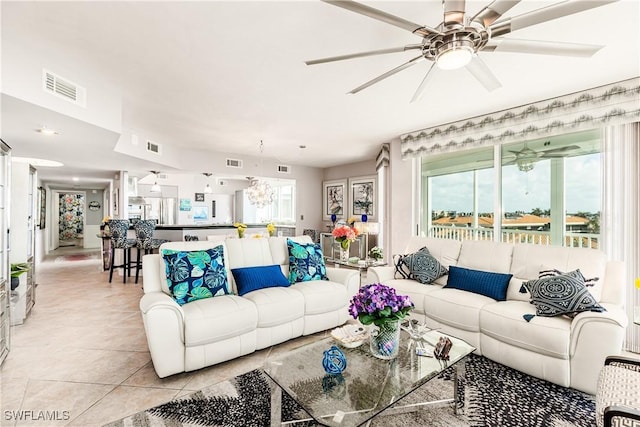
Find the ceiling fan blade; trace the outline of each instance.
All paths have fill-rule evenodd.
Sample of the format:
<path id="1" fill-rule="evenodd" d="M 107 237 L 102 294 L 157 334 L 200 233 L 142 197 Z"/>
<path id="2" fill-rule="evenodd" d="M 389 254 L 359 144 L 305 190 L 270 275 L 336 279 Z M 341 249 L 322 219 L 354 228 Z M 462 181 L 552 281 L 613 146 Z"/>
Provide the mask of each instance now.
<path id="1" fill-rule="evenodd" d="M 365 89 L 374 84 L 403 70 L 425 59 L 424 56 L 421 55 L 401 65 L 375 78 L 352 90 L 347 93 L 355 94 L 364 89 Z"/>
<path id="2" fill-rule="evenodd" d="M 422 96 L 429 80 L 431 79 L 432 73 L 435 67 L 434 68 L 435 63 L 432 63 L 430 66 L 413 96 L 410 102 L 412 103 L 420 99 Z"/>
<path id="3" fill-rule="evenodd" d="M 581 57 L 590 57 L 605 46 L 597 45 L 544 41 L 514 39 L 494 38 L 481 50 L 484 52 L 509 52 L 550 55 Z"/>
<path id="4" fill-rule="evenodd" d="M 322 1 L 351 11 L 404 29 L 421 36 L 425 36 L 435 34 L 444 34 L 439 31 L 404 19 L 380 10 L 349 0 L 322 0 Z"/>
<path id="5" fill-rule="evenodd" d="M 491 3 L 485 7 L 476 14 L 471 20 L 471 22 L 476 22 L 480 24 L 485 27 L 489 26 L 498 19 L 505 13 L 521 1 L 522 0 L 495 0 Z"/>
<path id="6" fill-rule="evenodd" d="M 401 52 L 414 49 L 421 49 L 423 44 L 413 44 L 401 47 L 382 49 L 370 51 L 356 53 L 338 56 L 330 57 L 307 61 L 304 63 L 308 65 L 313 65 L 323 63 L 357 58 L 384 54 Z"/>
<path id="7" fill-rule="evenodd" d="M 497 37 L 523 28 L 577 13 L 618 1 L 619 0 L 592 0 L 588 1 L 566 1 L 516 16 L 502 20 L 496 22 L 490 26 L 492 36 Z"/>
<path id="8" fill-rule="evenodd" d="M 462 25 L 464 24 L 465 6 L 465 0 L 443 0 L 444 17 L 443 21 L 445 25 L 452 25 L 457 24 Z"/>
<path id="9" fill-rule="evenodd" d="M 574 150 L 579 149 L 582 147 L 575 145 L 571 145 L 569 146 L 565 146 L 557 148 L 545 150 L 542 150 L 543 155 L 547 155 L 550 154 L 552 155 L 558 153 L 563 153 L 567 151 L 571 151 Z"/>
<path id="10" fill-rule="evenodd" d="M 471 61 L 466 65 L 466 69 L 489 91 L 492 91 L 502 86 L 495 76 L 480 57 L 476 53 L 473 57 Z"/>

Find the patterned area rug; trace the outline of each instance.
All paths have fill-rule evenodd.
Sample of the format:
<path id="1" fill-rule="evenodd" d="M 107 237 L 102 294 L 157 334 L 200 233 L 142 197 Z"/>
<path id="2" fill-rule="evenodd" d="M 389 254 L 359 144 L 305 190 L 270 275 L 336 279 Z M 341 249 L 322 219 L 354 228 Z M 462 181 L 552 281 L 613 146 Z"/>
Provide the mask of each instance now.
<path id="1" fill-rule="evenodd" d="M 467 363 L 464 383 L 465 393 L 465 416 L 455 416 L 451 406 L 429 408 L 406 414 L 377 418 L 371 426 L 448 426 L 570 427 L 595 427 L 595 405 L 593 396 L 555 385 L 519 372 L 479 356 L 471 355 Z M 200 391 L 108 424 L 104 427 L 137 427 L 224 426 L 261 427 L 270 425 L 270 383 L 263 371 L 255 370 L 207 388 Z M 452 370 L 448 370 L 399 403 L 404 404 L 451 397 L 453 392 Z M 283 400 L 283 421 L 308 418 L 306 413 L 285 394 Z M 319 424 L 307 422 L 293 425 L 315 426 Z"/>

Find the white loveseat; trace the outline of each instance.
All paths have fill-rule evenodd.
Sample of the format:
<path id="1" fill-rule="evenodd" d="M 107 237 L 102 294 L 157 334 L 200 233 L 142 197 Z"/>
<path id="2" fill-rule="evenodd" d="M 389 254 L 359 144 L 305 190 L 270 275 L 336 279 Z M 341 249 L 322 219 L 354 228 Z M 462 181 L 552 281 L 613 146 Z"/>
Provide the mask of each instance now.
<path id="1" fill-rule="evenodd" d="M 506 301 L 498 301 L 482 295 L 462 290 L 442 287 L 447 284 L 447 274 L 428 286 L 415 280 L 394 278 L 394 266 L 369 268 L 368 282 L 379 282 L 392 286 L 401 294 L 409 295 L 416 306 L 412 314 L 433 327 L 465 340 L 477 348 L 476 353 L 536 377 L 564 386 L 595 394 L 598 375 L 606 356 L 620 353 L 628 320 L 624 311 L 625 285 L 623 278 L 623 267 L 621 263 L 608 261 L 600 250 L 524 244 L 512 244 L 483 241 L 466 241 L 413 237 L 404 252 L 412 253 L 426 246 L 432 255 L 445 267 L 453 265 L 469 269 L 513 274 L 507 290 Z M 572 319 L 566 316 L 550 317 L 535 316 L 529 323 L 522 316 L 536 313 L 536 307 L 529 302 L 529 293 L 519 293 L 523 281 L 538 278 L 539 271 L 551 268 L 566 272 L 578 269 L 588 278 L 599 277 L 596 285 L 589 290 L 606 312 L 581 312 Z"/>
<path id="2" fill-rule="evenodd" d="M 243 239 L 231 238 L 220 241 L 171 242 L 163 244 L 160 248 L 184 251 L 204 250 L 223 244 L 224 250 L 225 266 L 234 294 L 202 299 L 179 305 L 170 295 L 166 277 L 165 263 L 160 254 L 145 255 L 143 259 L 144 294 L 140 302 L 140 306 L 149 348 L 156 373 L 162 378 L 177 373 L 199 369 L 241 356 L 299 336 L 311 334 L 339 326 L 348 321 L 348 302 L 358 290 L 360 278 L 357 270 L 326 268 L 329 281 L 321 280 L 297 283 L 288 287 L 275 287 L 256 290 L 239 297 L 230 269 L 255 266 L 280 265 L 284 275 L 288 274 L 289 258 L 285 237 Z M 312 243 L 308 236 L 291 238 L 300 243 Z"/>

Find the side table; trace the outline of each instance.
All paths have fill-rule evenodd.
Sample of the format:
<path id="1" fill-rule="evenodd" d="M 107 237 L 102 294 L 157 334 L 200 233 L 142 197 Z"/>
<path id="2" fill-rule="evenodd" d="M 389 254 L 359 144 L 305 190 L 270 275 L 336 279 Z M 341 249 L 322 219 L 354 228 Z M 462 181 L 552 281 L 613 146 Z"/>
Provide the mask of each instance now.
<path id="1" fill-rule="evenodd" d="M 359 261 L 355 263 L 348 262 L 342 261 L 338 259 L 332 258 L 326 258 L 324 263 L 331 264 L 337 268 L 345 268 L 358 269 L 360 273 L 360 277 L 361 285 L 362 287 L 363 279 L 366 279 L 368 267 L 372 267 L 385 266 L 388 264 L 383 261 L 368 262 L 364 261 Z"/>

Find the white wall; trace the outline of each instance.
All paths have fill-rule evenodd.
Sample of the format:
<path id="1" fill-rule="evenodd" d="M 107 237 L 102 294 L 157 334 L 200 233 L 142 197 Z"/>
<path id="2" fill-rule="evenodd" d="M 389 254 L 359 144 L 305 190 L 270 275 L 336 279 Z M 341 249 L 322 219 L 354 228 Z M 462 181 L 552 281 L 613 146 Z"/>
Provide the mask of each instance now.
<path id="1" fill-rule="evenodd" d="M 50 49 L 40 40 L 21 40 L 20 43 L 3 43 L 2 58 L 12 58 L 2 62 L 2 91 L 6 94 L 57 112 L 119 133 L 122 127 L 121 92 L 100 74 L 100 70 L 92 70 L 88 67 L 77 67 L 77 63 L 84 63 L 83 59 L 56 55 L 54 49 Z M 44 91 L 42 81 L 43 68 L 87 89 L 86 107 L 79 106 L 62 98 Z M 80 68 L 85 71 L 79 73 Z"/>
<path id="2" fill-rule="evenodd" d="M 396 138 L 390 144 L 390 163 L 389 167 L 390 177 L 390 193 L 387 198 L 387 203 L 390 203 L 389 216 L 388 220 L 390 225 L 389 234 L 386 238 L 387 246 L 390 244 L 390 254 L 397 254 L 403 252 L 409 237 L 414 235 L 415 224 L 412 223 L 412 213 L 414 201 L 412 197 L 412 160 L 402 160 L 400 150 L 400 139 Z"/>

